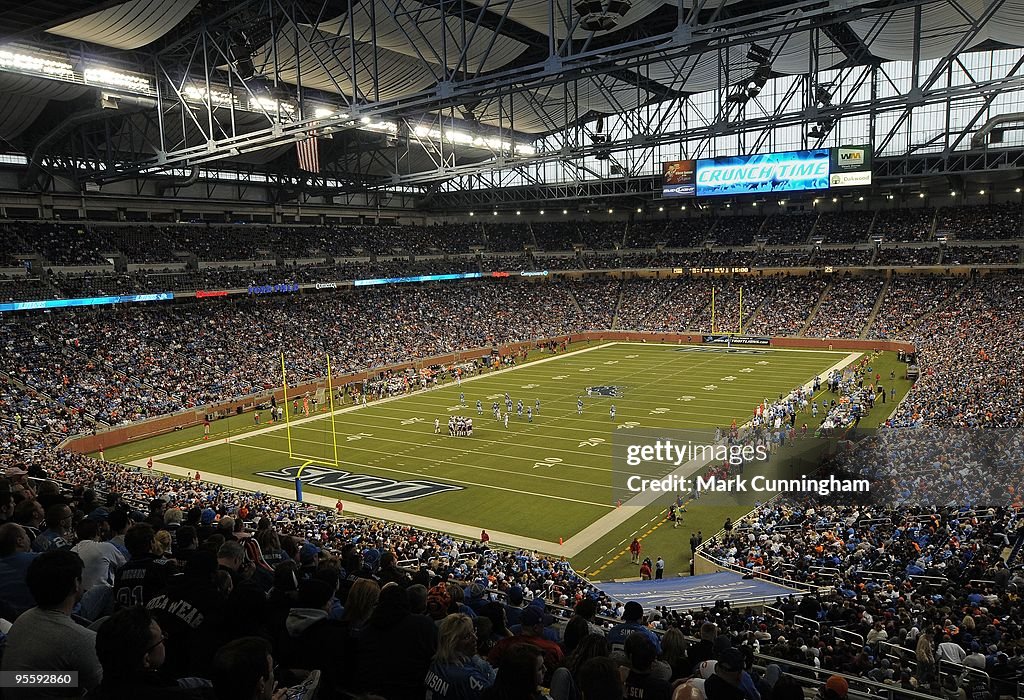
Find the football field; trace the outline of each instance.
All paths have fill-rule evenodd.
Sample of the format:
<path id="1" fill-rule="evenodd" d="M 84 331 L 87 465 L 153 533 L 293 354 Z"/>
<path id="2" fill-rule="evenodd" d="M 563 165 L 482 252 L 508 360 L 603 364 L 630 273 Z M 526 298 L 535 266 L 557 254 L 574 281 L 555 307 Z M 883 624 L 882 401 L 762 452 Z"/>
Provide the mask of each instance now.
<path id="1" fill-rule="evenodd" d="M 481 528 L 508 537 L 510 544 L 553 551 L 584 532 L 567 553 L 576 554 L 637 512 L 618 507 L 612 488 L 612 441 L 639 430 L 700 429 L 713 433 L 714 428 L 746 423 L 757 402 L 774 398 L 859 357 L 857 353 L 651 344 L 608 343 L 543 358 L 512 369 L 491 372 L 433 389 L 358 406 L 337 406 L 333 421 L 326 411 L 285 424 L 257 426 L 236 422 L 239 432 L 216 429 L 208 442 L 196 428 L 106 451 L 108 459 L 143 466 L 151 456 L 157 468 L 182 474 L 195 472 L 239 486 L 294 494 L 294 479 L 301 464 L 304 497 L 329 504 L 342 498 L 347 511 L 423 524 L 417 517 L 450 531 L 479 534 Z M 505 394 L 525 405 L 522 418 L 513 410 L 507 428 L 492 416 L 493 401 L 504 407 Z M 451 415 L 472 417 L 473 437 L 450 437 L 446 426 Z M 524 411 L 539 401 L 540 409 L 529 422 Z M 434 433 L 434 419 L 441 422 L 441 434 Z M 584 403 L 582 416 L 577 411 L 578 396 Z"/>

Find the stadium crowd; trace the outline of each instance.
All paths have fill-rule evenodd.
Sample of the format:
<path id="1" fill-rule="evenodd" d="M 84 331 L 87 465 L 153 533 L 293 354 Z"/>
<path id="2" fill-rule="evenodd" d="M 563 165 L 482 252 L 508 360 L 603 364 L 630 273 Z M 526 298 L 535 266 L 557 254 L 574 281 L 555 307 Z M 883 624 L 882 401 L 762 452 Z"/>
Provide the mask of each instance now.
<path id="1" fill-rule="evenodd" d="M 1024 664 L 1019 574 L 1001 561 L 1006 551 L 1021 549 L 1020 499 L 992 507 L 996 484 L 952 469 L 873 473 L 891 483 L 892 502 L 774 500 L 704 547 L 708 555 L 745 570 L 824 588 L 812 596 L 778 602 L 779 617 L 721 606 L 702 611 L 649 610 L 609 600 L 560 561 L 528 552 L 510 552 L 394 524 L 355 520 L 203 481 L 154 475 L 53 449 L 60 440 L 97 420 L 114 423 L 265 389 L 279 382 L 267 359 L 286 346 L 295 382 L 324 374 L 317 361 L 330 337 L 342 370 L 384 365 L 452 350 L 570 333 L 611 323 L 618 309 L 617 327 L 668 330 L 708 328 L 712 284 L 721 315 L 739 302 L 735 287 L 700 279 L 388 288 L 333 294 L 19 316 L 4 320 L 0 394 L 0 594 L 11 628 L 1 664 L 4 670 L 34 670 L 57 653 L 73 654 L 83 684 L 101 697 L 256 697 L 257 688 L 302 681 L 295 669 L 318 669 L 324 698 L 368 691 L 386 697 L 534 697 L 543 684 L 556 700 L 584 697 L 669 697 L 675 680 L 689 699 L 792 697 L 800 664 L 894 686 L 974 699 L 978 679 L 963 668 L 984 669 L 986 693 L 1012 695 Z M 1024 343 L 1024 285 L 1017 276 L 972 281 L 898 277 L 890 282 L 870 334 L 914 340 L 925 371 L 891 421 L 895 425 L 1020 427 L 1024 420 L 1024 389 L 1016 366 Z M 803 325 L 827 283 L 812 277 L 762 279 L 744 290 L 748 333 Z M 852 278 L 835 281 L 811 322 L 808 335 L 859 337 L 884 283 L 878 278 Z M 954 510 L 935 495 L 941 485 L 962 495 L 963 479 L 990 487 Z M 750 670 L 754 652 L 780 660 L 761 677 Z M 845 698 L 847 680 L 830 678 L 823 690 Z M 101 621 L 94 633 L 71 620 Z M 566 617 L 554 627 L 548 609 Z"/>

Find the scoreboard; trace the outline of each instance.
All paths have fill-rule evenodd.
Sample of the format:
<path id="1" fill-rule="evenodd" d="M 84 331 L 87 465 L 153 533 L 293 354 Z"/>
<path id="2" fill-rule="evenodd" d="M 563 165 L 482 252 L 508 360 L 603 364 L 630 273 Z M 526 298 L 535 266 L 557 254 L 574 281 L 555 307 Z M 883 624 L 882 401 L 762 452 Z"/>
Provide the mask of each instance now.
<path id="1" fill-rule="evenodd" d="M 683 197 L 781 193 L 867 185 L 871 184 L 871 164 L 872 150 L 870 144 L 741 156 L 728 156 L 705 159 L 674 161 L 663 163 L 663 197 Z"/>

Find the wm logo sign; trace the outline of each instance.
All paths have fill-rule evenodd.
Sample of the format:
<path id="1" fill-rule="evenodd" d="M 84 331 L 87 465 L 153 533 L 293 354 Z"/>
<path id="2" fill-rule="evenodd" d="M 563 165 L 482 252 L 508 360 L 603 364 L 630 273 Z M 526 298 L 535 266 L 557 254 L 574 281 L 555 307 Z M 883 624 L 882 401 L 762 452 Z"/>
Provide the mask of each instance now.
<path id="1" fill-rule="evenodd" d="M 859 165 L 863 165 L 865 161 L 865 153 L 864 149 L 840 148 L 838 152 L 839 161 L 843 165 L 848 165 L 852 166 Z"/>

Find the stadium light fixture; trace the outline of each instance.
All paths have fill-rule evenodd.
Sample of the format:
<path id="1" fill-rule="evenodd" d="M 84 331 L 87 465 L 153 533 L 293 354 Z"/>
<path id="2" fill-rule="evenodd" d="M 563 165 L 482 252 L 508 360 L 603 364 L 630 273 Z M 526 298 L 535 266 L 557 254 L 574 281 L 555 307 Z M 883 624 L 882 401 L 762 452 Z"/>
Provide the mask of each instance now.
<path id="1" fill-rule="evenodd" d="M 516 213 L 517 216 L 521 215 L 521 211 L 519 210 L 517 210 Z"/>
<path id="2" fill-rule="evenodd" d="M 568 214 L 568 211 L 564 209 L 563 210 L 563 215 L 564 215 Z"/>
<path id="3" fill-rule="evenodd" d="M 83 76 L 86 83 L 108 87 L 124 89 L 131 92 L 151 94 L 155 92 L 149 80 L 143 76 L 101 67 L 91 67 L 84 70 Z"/>
<path id="4" fill-rule="evenodd" d="M 686 209 L 686 205 L 682 205 L 681 210 L 685 211 Z"/>
<path id="5" fill-rule="evenodd" d="M 474 212 L 470 211 L 472 212 L 469 212 L 469 216 L 472 217 L 474 216 Z"/>
<path id="6" fill-rule="evenodd" d="M 979 192 L 980 195 L 984 195 L 985 194 L 985 190 L 983 189 L 982 188 Z"/>
<path id="7" fill-rule="evenodd" d="M 665 211 L 663 206 L 661 207 L 659 207 L 658 211 L 661 212 Z M 1020 191 L 1018 188 L 1018 192 Z"/>
<path id="8" fill-rule="evenodd" d="M 636 211 L 636 213 L 641 213 L 642 211 L 642 209 L 641 208 L 637 208 Z"/>
<path id="9" fill-rule="evenodd" d="M 752 203 L 752 206 L 755 207 L 757 206 L 757 202 L 756 201 Z"/>
<path id="10" fill-rule="evenodd" d="M 924 198 L 925 196 L 926 195 L 922 192 L 923 193 L 919 193 L 919 198 Z"/>
<path id="11" fill-rule="evenodd" d="M 498 214 L 497 210 L 493 211 L 493 216 L 497 216 Z"/>
<path id="12" fill-rule="evenodd" d="M 614 209 L 609 208 L 608 210 L 608 214 L 613 214 Z"/>
<path id="13" fill-rule="evenodd" d="M 864 196 L 860 196 L 859 199 L 859 201 L 864 201 Z"/>
<path id="14" fill-rule="evenodd" d="M 731 206 L 731 204 L 727 203 L 726 206 L 726 208 L 730 208 Z"/>
<path id="15" fill-rule="evenodd" d="M 956 196 L 956 192 L 955 190 L 950 192 L 950 196 Z"/>
<path id="16" fill-rule="evenodd" d="M 786 200 L 780 200 L 779 203 L 780 206 L 785 206 L 786 204 Z"/>
<path id="17" fill-rule="evenodd" d="M 539 211 L 540 216 L 541 215 L 544 215 L 545 211 L 543 209 Z"/>
<path id="18" fill-rule="evenodd" d="M 1022 189 L 1019 187 L 1015 189 L 1016 193 L 1021 193 Z"/>
<path id="19" fill-rule="evenodd" d="M 73 80 L 75 76 L 74 66 L 63 55 L 14 46 L 0 48 L 0 67 L 22 73 L 36 74 L 69 80 Z"/>

